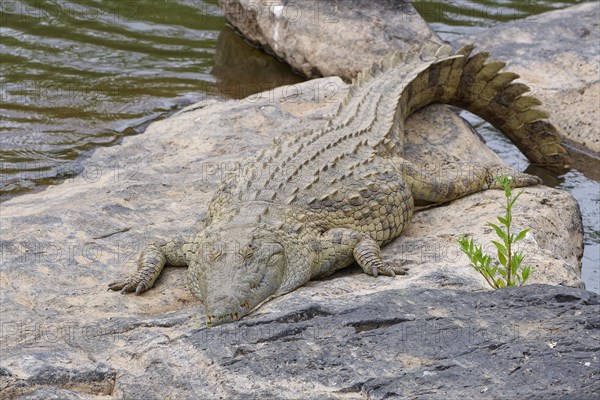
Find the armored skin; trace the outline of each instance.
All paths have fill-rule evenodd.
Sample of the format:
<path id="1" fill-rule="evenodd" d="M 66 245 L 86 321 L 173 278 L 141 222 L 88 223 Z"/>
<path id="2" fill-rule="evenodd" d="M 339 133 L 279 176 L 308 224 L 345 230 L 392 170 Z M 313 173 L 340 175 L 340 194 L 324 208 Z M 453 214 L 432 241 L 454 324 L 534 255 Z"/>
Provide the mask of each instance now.
<path id="1" fill-rule="evenodd" d="M 137 273 L 130 277 L 110 284 L 109 289 L 139 294 L 151 288 L 165 265 L 188 266 L 188 285 L 192 292 L 201 299 L 205 309 L 207 324 L 213 326 L 238 320 L 267 300 L 294 290 L 311 279 L 328 275 L 356 261 L 369 276 L 405 274 L 403 267 L 381 259 L 380 248 L 399 236 L 412 217 L 415 201 L 446 202 L 482 190 L 498 187 L 494 177 L 508 174 L 505 166 L 471 165 L 467 173 L 452 179 L 442 180 L 427 175 L 417 166 L 403 159 L 404 121 L 415 111 L 431 103 L 451 104 L 470 111 L 486 120 L 502 131 L 536 164 L 562 167 L 570 162 L 561 144 L 558 132 L 546 119 L 546 113 L 535 108 L 541 102 L 526 95 L 527 85 L 513 82 L 519 75 L 500 71 L 506 64 L 499 62 L 486 63 L 487 53 L 471 54 L 474 46 L 466 46 L 453 56 L 449 46 L 428 45 L 418 51 L 393 55 L 359 74 L 336 115 L 322 129 L 285 134 L 275 140 L 272 146 L 256 155 L 250 164 L 254 167 L 251 180 L 233 176 L 225 177 L 209 205 L 205 228 L 192 238 L 157 242 L 149 245 L 141 254 Z M 536 177 L 510 170 L 514 186 L 527 186 L 541 183 Z"/>

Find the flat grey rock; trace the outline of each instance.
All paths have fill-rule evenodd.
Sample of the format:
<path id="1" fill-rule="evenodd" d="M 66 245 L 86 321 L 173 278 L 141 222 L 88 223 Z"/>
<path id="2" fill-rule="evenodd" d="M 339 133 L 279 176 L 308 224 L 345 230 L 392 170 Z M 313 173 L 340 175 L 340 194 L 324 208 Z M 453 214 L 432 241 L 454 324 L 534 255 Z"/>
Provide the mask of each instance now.
<path id="1" fill-rule="evenodd" d="M 138 254 L 148 242 L 200 230 L 208 202 L 222 173 L 243 173 L 242 159 L 265 146 L 282 131 L 322 126 L 348 88 L 339 78 L 323 78 L 261 94 L 250 100 L 207 102 L 190 106 L 171 118 L 152 124 L 144 134 L 126 138 L 122 145 L 100 149 L 83 166 L 84 174 L 40 192 L 20 196 L 3 203 L 0 279 L 2 299 L 0 386 L 5 397 L 54 398 L 220 398 L 249 398 L 250 394 L 264 398 L 358 398 L 364 390 L 377 399 L 398 391 L 428 398 L 444 397 L 446 392 L 494 390 L 494 383 L 509 391 L 508 373 L 519 365 L 513 358 L 477 359 L 490 354 L 487 341 L 472 350 L 457 343 L 437 360 L 432 353 L 436 342 L 425 342 L 426 353 L 402 357 L 408 349 L 397 329 L 418 322 L 429 325 L 433 308 L 448 304 L 436 318 L 447 318 L 451 328 L 471 321 L 478 328 L 506 323 L 506 315 L 529 316 L 525 326 L 546 326 L 544 333 L 579 349 L 563 357 L 575 357 L 547 392 L 587 394 L 594 380 L 581 373 L 579 362 L 596 363 L 593 346 L 579 347 L 593 331 L 567 319 L 553 331 L 552 311 L 560 321 L 564 308 L 553 308 L 556 303 L 509 302 L 510 292 L 487 291 L 484 279 L 471 269 L 455 242 L 465 232 L 484 244 L 494 237 L 485 224 L 498 214 L 501 191 L 487 191 L 417 213 L 403 236 L 384 248 L 384 256 L 404 262 L 410 269 L 408 276 L 375 279 L 353 267 L 326 280 L 317 281 L 264 305 L 246 320 L 219 330 L 204 330 L 203 308 L 186 287 L 184 269 L 167 268 L 153 289 L 139 297 L 106 291 L 106 284 L 133 271 Z M 580 269 L 582 230 L 577 202 L 565 192 L 541 186 L 526 188 L 515 209 L 513 222 L 520 227 L 534 228 L 525 249 L 533 266 L 530 283 L 581 286 Z M 456 114 L 439 105 L 415 114 L 407 123 L 407 153 L 411 159 L 448 172 L 456 161 L 501 162 Z M 550 286 L 517 289 L 540 296 L 542 291 L 595 300 L 587 291 Z M 535 341 L 533 346 L 540 349 L 539 365 L 547 369 L 558 362 L 545 341 Z M 498 311 L 478 320 L 471 297 Z M 336 87 L 335 96 L 315 96 L 314 85 Z M 575 312 L 590 313 L 595 306 L 582 304 Z M 387 333 L 378 337 L 376 326 L 381 325 Z M 500 379 L 490 374 L 499 367 Z"/>
<path id="2" fill-rule="evenodd" d="M 241 322 L 215 329 L 205 329 L 202 307 L 185 286 L 185 270 L 168 267 L 152 290 L 139 297 L 106 291 L 106 284 L 133 271 L 139 253 L 148 242 L 200 230 L 208 202 L 223 173 L 243 173 L 243 161 L 286 131 L 321 127 L 335 110 L 348 87 L 340 78 L 325 78 L 263 92 L 245 99 L 220 102 L 211 100 L 188 107 L 172 117 L 151 125 L 144 134 L 126 138 L 121 145 L 99 149 L 82 166 L 82 174 L 45 190 L 4 201 L 0 214 L 2 228 L 0 278 L 1 321 L 0 398 L 235 398 L 335 398 L 394 397 L 396 392 L 417 398 L 457 398 L 461 392 L 475 398 L 515 397 L 519 392 L 534 398 L 587 398 L 598 388 L 598 296 L 580 289 L 557 286 L 535 285 L 498 292 L 487 290 L 484 279 L 468 267 L 468 261 L 458 250 L 456 240 L 463 232 L 488 245 L 494 236 L 486 224 L 499 214 L 500 191 L 488 191 L 418 212 L 404 235 L 383 249 L 385 257 L 403 261 L 410 269 L 408 276 L 375 279 L 352 268 L 272 301 Z M 582 221 L 576 201 L 565 192 L 541 186 L 526 188 L 514 211 L 514 222 L 519 228 L 532 227 L 532 235 L 524 243 L 533 271 L 529 283 L 581 287 Z M 434 106 L 415 114 L 407 123 L 407 157 L 438 173 L 460 173 L 457 162 L 502 162 L 460 118 L 446 107 Z M 462 337 L 440 342 L 437 336 L 460 329 Z M 516 325 L 519 335 L 513 335 L 496 327 Z M 474 339 L 465 339 L 471 327 Z"/>

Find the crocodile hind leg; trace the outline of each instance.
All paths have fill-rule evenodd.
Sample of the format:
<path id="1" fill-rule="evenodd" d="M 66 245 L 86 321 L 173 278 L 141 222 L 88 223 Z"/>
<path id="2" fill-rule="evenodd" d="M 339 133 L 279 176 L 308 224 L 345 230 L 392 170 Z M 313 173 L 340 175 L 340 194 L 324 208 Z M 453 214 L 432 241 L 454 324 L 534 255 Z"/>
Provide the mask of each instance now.
<path id="1" fill-rule="evenodd" d="M 461 197 L 487 189 L 502 189 L 501 184 L 495 179 L 501 176 L 507 176 L 511 178 L 511 187 L 521 187 L 541 184 L 541 179 L 535 176 L 519 172 L 507 166 L 497 165 L 486 166 L 477 164 L 463 164 L 455 176 L 434 176 L 424 171 L 416 165 L 403 159 L 399 158 L 393 161 L 401 167 L 403 178 L 410 188 L 415 200 L 420 202 L 439 203 L 448 202 Z"/>
<path id="2" fill-rule="evenodd" d="M 113 282 L 108 285 L 110 290 L 119 290 L 123 293 L 133 292 L 137 295 L 153 287 L 156 280 L 162 271 L 165 265 L 176 266 L 187 266 L 185 254 L 191 244 L 192 243 L 182 238 L 172 241 L 166 241 L 162 240 L 148 245 L 142 252 L 138 260 L 138 268 L 135 274 L 124 279 Z"/>

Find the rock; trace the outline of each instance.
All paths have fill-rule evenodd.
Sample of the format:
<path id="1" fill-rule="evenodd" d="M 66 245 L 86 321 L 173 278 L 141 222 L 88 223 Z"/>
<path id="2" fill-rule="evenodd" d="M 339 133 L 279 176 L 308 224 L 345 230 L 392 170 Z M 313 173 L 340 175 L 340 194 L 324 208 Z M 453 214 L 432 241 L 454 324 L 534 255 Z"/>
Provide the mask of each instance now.
<path id="1" fill-rule="evenodd" d="M 186 321 L 171 325 L 169 313 L 158 313 L 154 319 L 125 330 L 120 317 L 101 321 L 105 333 L 72 342 L 72 346 L 85 346 L 91 355 L 105 358 L 119 366 L 118 378 L 109 395 L 113 398 L 182 399 L 257 398 L 351 399 L 418 398 L 438 399 L 457 398 L 566 398 L 591 399 L 600 390 L 599 361 L 595 355 L 600 349 L 600 322 L 599 295 L 579 289 L 542 285 L 528 286 L 490 292 L 470 292 L 445 289 L 393 289 L 348 296 L 315 294 L 314 287 L 309 286 L 268 303 L 259 313 L 238 323 L 214 328 L 195 327 L 200 324 L 190 305 L 178 313 L 190 315 Z M 76 392 L 54 387 L 41 387 L 22 398 L 87 398 Z M 9 357 L 18 349 L 8 350 Z"/>
<path id="2" fill-rule="evenodd" d="M 432 399 L 463 398 L 522 398 L 545 399 L 557 396 L 568 398 L 591 398 L 600 389 L 599 360 L 592 354 L 600 349 L 599 295 L 581 290 L 541 285 L 534 285 L 515 289 L 476 293 L 443 289 L 386 290 L 352 297 L 338 296 L 315 298 L 310 288 L 303 289 L 295 296 L 286 296 L 273 302 L 257 316 L 233 326 L 223 326 L 216 329 L 201 328 L 182 335 L 171 342 L 172 348 L 159 348 L 142 355 L 147 364 L 160 359 L 159 367 L 178 364 L 184 355 L 184 370 L 200 366 L 214 372 L 189 383 L 185 392 L 207 397 L 268 398 L 343 399 L 425 398 Z M 171 378 L 168 374 L 158 382 L 168 385 Z M 160 393 L 167 396 L 169 387 Z"/>
<path id="3" fill-rule="evenodd" d="M 542 100 L 544 109 L 551 114 L 550 120 L 557 125 L 565 136 L 579 145 L 600 154 L 600 135 L 598 135 L 598 100 L 600 96 L 598 38 L 600 34 L 600 6 L 595 1 L 564 9 L 545 13 L 523 21 L 519 20 L 494 26 L 475 35 L 460 37 L 453 45 L 458 48 L 467 43 L 473 43 L 491 54 L 493 58 L 507 62 L 507 68 L 521 75 L 521 81 L 529 85 L 534 95 Z"/>
<path id="4" fill-rule="evenodd" d="M 219 4 L 228 22 L 236 28 L 251 42 L 286 62 L 306 77 L 339 76 L 348 81 L 359 72 L 393 51 L 404 51 L 428 41 L 442 42 L 409 2 L 393 0 L 347 0 L 332 2 L 311 1 L 303 2 L 274 2 L 266 0 L 220 0 Z"/>
<path id="5" fill-rule="evenodd" d="M 26 395 L 22 398 L 38 399 L 42 398 L 71 399 L 83 399 L 82 394 L 109 395 L 114 387 L 116 374 L 114 369 L 105 364 L 85 365 L 78 365 L 74 368 L 60 366 L 60 364 L 70 364 L 73 360 L 62 352 L 40 352 L 26 353 L 12 350 L 3 355 L 3 362 L 14 365 L 20 370 L 21 374 L 26 374 L 26 378 L 15 377 L 12 373 L 7 376 L 0 376 L 0 385 L 2 389 L 2 397 L 7 396 Z M 20 353 L 20 362 L 15 359 L 16 353 Z"/>
<path id="6" fill-rule="evenodd" d="M 410 3 L 388 0 L 366 1 L 348 0 L 333 3 L 313 2 L 296 2 L 279 6 L 270 1 L 220 0 L 221 7 L 228 21 L 249 40 L 282 59 L 307 77 L 340 76 L 348 82 L 360 71 L 393 51 L 404 51 L 429 41 L 441 43 L 441 39 L 432 31 Z M 473 35 L 459 38 L 453 44 L 457 49 L 468 43 L 475 43 L 480 50 L 490 52 L 494 59 L 508 62 L 508 69 L 521 75 L 523 82 L 529 85 L 534 95 L 543 101 L 543 109 L 550 113 L 551 119 L 565 136 L 577 144 L 600 154 L 600 137 L 597 131 L 598 99 L 600 95 L 598 46 L 600 7 L 592 2 L 508 23 L 502 23 Z"/>
<path id="7" fill-rule="evenodd" d="M 496 234 L 487 224 L 503 213 L 497 201 L 504 201 L 504 193 L 497 191 L 487 191 L 474 194 L 448 204 L 416 213 L 412 222 L 402 236 L 384 249 L 384 253 L 390 257 L 397 257 L 411 267 L 411 273 L 405 281 L 408 286 L 414 276 L 416 286 L 423 286 L 422 279 L 433 280 L 435 286 L 459 288 L 471 287 L 475 290 L 485 284 L 482 277 L 471 270 L 460 270 L 456 268 L 457 264 L 468 265 L 468 260 L 456 246 L 456 241 L 464 234 L 471 237 L 491 254 L 497 253 L 491 241 L 497 239 Z M 528 261 L 537 273 L 529 278 L 532 283 L 548 283 L 579 287 L 584 287 L 581 277 L 581 259 L 583 255 L 583 227 L 578 203 L 569 193 L 543 186 L 525 188 L 513 211 L 515 229 L 532 228 L 531 233 L 518 248 L 530 256 Z M 465 121 L 448 110 L 446 106 L 434 105 L 420 111 L 408 120 L 405 157 L 421 165 L 430 173 L 439 176 L 450 176 L 468 173 L 468 163 L 504 163 L 501 159 L 483 143 Z M 455 164 L 467 166 L 454 169 Z M 412 269 L 420 275 L 413 275 Z"/>
<path id="8" fill-rule="evenodd" d="M 220 330 L 205 330 L 201 303 L 186 289 L 184 269 L 167 268 L 153 290 L 139 297 L 106 291 L 107 283 L 133 271 L 138 254 L 149 241 L 200 230 L 208 202 L 223 173 L 244 174 L 240 160 L 262 148 L 283 131 L 322 127 L 349 87 L 339 78 L 324 78 L 257 94 L 242 100 L 208 101 L 190 106 L 172 117 L 152 124 L 144 134 L 125 138 L 121 145 L 98 149 L 81 167 L 84 173 L 42 192 L 26 194 L 3 202 L 0 223 L 2 227 L 0 281 L 2 300 L 0 379 L 1 394 L 74 398 L 94 395 L 121 398 L 213 398 L 248 397 L 249 392 L 270 397 L 288 396 L 314 398 L 356 398 L 362 390 L 377 398 L 396 391 L 437 398 L 461 391 L 472 393 L 518 390 L 584 396 L 597 386 L 597 360 L 592 355 L 597 349 L 597 322 L 585 322 L 597 309 L 595 296 L 582 290 L 545 286 L 522 287 L 513 291 L 491 292 L 459 253 L 455 240 L 464 232 L 487 245 L 492 234 L 485 227 L 500 211 L 494 200 L 502 197 L 502 191 L 488 191 L 418 213 L 404 236 L 385 247 L 384 256 L 404 260 L 411 269 L 406 277 L 372 279 L 355 267 L 266 304 L 248 319 Z M 526 249 L 534 268 L 530 283 L 581 286 L 580 267 L 582 232 L 578 206 L 569 194 L 542 186 L 527 188 L 515 207 L 514 225 L 534 228 Z M 408 123 L 407 155 L 433 171 L 450 171 L 450 162 L 500 161 L 456 114 L 439 105 L 416 114 Z M 441 346 L 432 338 L 410 353 L 402 343 L 402 326 L 435 328 L 435 321 L 444 320 L 443 327 L 476 326 L 475 332 L 513 322 L 522 328 L 540 327 L 526 347 L 517 340 L 479 338 Z M 314 327 L 321 329 L 316 336 L 300 339 Z M 535 386 L 521 383 L 532 376 Z"/>

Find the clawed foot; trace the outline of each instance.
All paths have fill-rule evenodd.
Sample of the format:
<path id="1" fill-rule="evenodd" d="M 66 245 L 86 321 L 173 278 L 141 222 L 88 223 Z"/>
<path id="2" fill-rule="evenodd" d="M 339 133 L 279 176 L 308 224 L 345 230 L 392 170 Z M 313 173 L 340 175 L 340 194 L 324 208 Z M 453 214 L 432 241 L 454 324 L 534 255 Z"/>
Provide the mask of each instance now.
<path id="1" fill-rule="evenodd" d="M 403 275 L 407 274 L 407 269 L 398 262 L 383 261 L 379 245 L 371 236 L 363 236 L 356 246 L 353 251 L 354 258 L 364 271 L 368 274 L 376 277 L 380 274 L 390 276 L 395 276 L 396 274 Z"/>
<path id="2" fill-rule="evenodd" d="M 135 294 L 138 295 L 143 292 L 151 288 L 153 283 L 149 282 L 146 275 L 139 270 L 136 274 L 125 279 L 113 282 L 108 285 L 109 289 L 107 290 L 119 291 L 123 294 L 135 291 Z"/>
<path id="3" fill-rule="evenodd" d="M 122 294 L 135 291 L 136 296 L 153 287 L 154 283 L 160 274 L 166 262 L 166 258 L 160 247 L 155 244 L 151 244 L 142 253 L 138 261 L 138 269 L 135 274 L 125 279 L 113 282 L 108 285 L 109 289 L 115 291 L 120 290 Z"/>
<path id="4" fill-rule="evenodd" d="M 375 277 L 381 274 L 387 276 L 406 275 L 408 271 L 408 268 L 404 267 L 399 263 L 395 262 L 384 262 L 379 267 L 373 266 L 369 274 Z"/>

